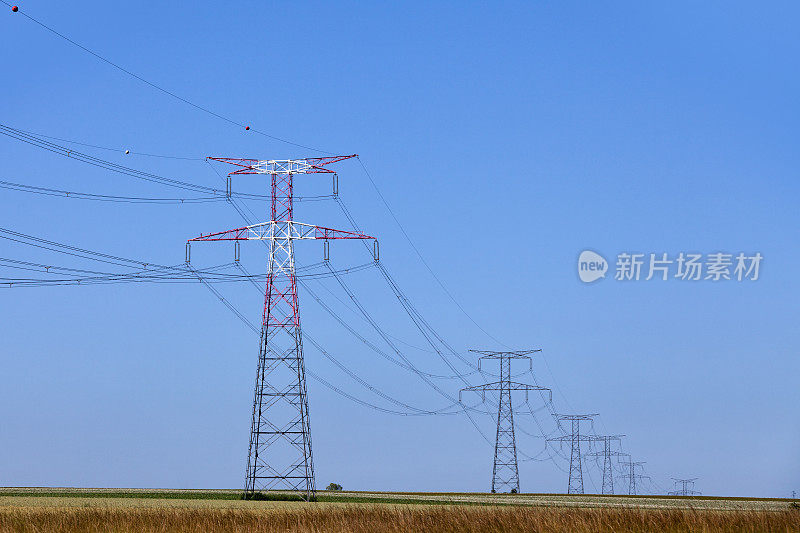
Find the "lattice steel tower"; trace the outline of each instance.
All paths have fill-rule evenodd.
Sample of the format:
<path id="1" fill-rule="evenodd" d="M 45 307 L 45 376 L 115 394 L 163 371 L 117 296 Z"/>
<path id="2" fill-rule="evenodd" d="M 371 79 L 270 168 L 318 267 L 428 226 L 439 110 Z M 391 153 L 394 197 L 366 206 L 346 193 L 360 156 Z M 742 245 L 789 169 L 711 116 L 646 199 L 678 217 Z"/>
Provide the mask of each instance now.
<path id="1" fill-rule="evenodd" d="M 585 455 L 597 457 L 603 456 L 602 494 L 614 495 L 613 474 L 611 456 L 617 456 L 628 455 L 611 449 L 611 441 L 615 440 L 619 440 L 625 435 L 611 435 L 609 436 L 597 436 L 594 440 L 603 442 L 603 451 L 593 452 Z"/>
<path id="2" fill-rule="evenodd" d="M 592 441 L 598 438 L 593 435 L 582 435 L 580 432 L 580 421 L 590 420 L 598 414 L 572 415 L 559 414 L 561 415 L 555 415 L 558 421 L 571 421 L 571 434 L 550 438 L 547 441 L 571 442 L 571 449 L 568 488 L 568 494 L 584 494 L 584 489 L 582 471 L 582 458 L 580 446 L 580 441 Z"/>
<path id="3" fill-rule="evenodd" d="M 293 218 L 293 177 L 299 174 L 334 174 L 325 166 L 357 156 L 350 155 L 292 160 L 266 160 L 223 158 L 207 158 L 241 167 L 229 174 L 228 187 L 230 192 L 230 176 L 248 174 L 269 174 L 271 193 L 271 221 L 199 237 L 187 241 L 187 263 L 190 258 L 190 242 L 206 241 L 266 240 L 269 244 L 268 266 L 257 371 L 255 385 L 245 485 L 245 498 L 257 491 L 281 489 L 300 492 L 309 500 L 315 493 L 313 457 L 295 265 L 294 241 L 309 239 L 324 240 L 327 255 L 327 241 L 337 239 L 374 239 L 368 235 L 295 222 Z M 373 247 L 377 255 L 377 242 Z"/>
<path id="4" fill-rule="evenodd" d="M 628 491 L 629 495 L 637 495 L 636 480 L 639 479 L 639 480 L 646 479 L 651 480 L 650 476 L 640 474 L 636 474 L 636 467 L 642 467 L 646 462 L 634 462 L 629 460 L 622 463 L 623 466 L 627 466 L 629 470 L 628 474 L 627 474 L 622 477 L 627 477 L 629 482 L 629 489 Z"/>
<path id="5" fill-rule="evenodd" d="M 668 495 L 682 496 L 686 496 L 701 495 L 702 493 L 694 490 L 694 483 L 698 478 L 683 479 L 681 478 L 671 478 L 676 486 L 676 490 L 668 492 Z M 681 484 L 681 488 L 677 489 L 677 484 Z"/>
<path id="6" fill-rule="evenodd" d="M 491 383 L 461 389 L 459 393 L 459 400 L 463 391 L 481 392 L 484 401 L 486 391 L 499 391 L 499 400 L 496 439 L 491 492 L 511 492 L 516 493 L 520 492 L 519 475 L 513 416 L 513 408 L 511 392 L 520 390 L 525 391 L 527 401 L 528 392 L 532 390 L 547 391 L 552 396 L 550 389 L 511 381 L 511 359 L 531 359 L 528 355 L 542 350 L 539 349 L 509 352 L 474 350 L 470 351 L 483 355 L 479 359 L 479 370 L 482 359 L 499 359 L 500 371 L 499 381 Z"/>

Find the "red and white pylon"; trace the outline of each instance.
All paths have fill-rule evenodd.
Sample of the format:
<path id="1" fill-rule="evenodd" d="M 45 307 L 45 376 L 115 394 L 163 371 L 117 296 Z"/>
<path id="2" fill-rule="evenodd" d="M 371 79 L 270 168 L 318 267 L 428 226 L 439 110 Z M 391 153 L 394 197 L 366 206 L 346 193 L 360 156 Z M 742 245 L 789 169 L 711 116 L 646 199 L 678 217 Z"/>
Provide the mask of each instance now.
<path id="1" fill-rule="evenodd" d="M 228 175 L 269 174 L 271 182 L 271 219 L 267 222 L 197 237 L 187 242 L 187 262 L 189 258 L 189 247 L 192 242 L 220 241 L 265 240 L 269 242 L 268 268 L 258 365 L 255 387 L 245 487 L 246 498 L 258 491 L 280 489 L 300 492 L 309 500 L 315 493 L 314 471 L 298 297 L 294 250 L 294 240 L 324 240 L 327 248 L 327 241 L 344 239 L 373 240 L 375 257 L 377 261 L 377 241 L 369 235 L 297 222 L 293 220 L 293 178 L 297 174 L 335 173 L 326 166 L 355 156 L 340 156 L 291 160 L 264 160 L 233 158 L 207 158 L 241 167 Z"/>

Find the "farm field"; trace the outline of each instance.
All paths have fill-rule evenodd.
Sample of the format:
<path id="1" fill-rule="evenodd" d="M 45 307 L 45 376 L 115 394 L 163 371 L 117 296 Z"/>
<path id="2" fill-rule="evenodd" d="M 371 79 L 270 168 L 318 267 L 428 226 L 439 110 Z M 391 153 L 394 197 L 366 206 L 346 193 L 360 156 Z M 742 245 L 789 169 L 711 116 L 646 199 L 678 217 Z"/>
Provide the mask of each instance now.
<path id="1" fill-rule="evenodd" d="M 236 490 L 196 490 L 0 488 L 0 531 L 113 532 L 195 532 L 206 531 L 243 532 L 287 531 L 298 532 L 363 532 L 550 531 L 555 532 L 672 531 L 782 531 L 800 531 L 800 510 L 784 499 L 705 498 L 575 496 L 538 494 L 500 495 L 472 493 L 409 493 L 363 492 L 320 493 L 320 502 L 243 501 Z"/>

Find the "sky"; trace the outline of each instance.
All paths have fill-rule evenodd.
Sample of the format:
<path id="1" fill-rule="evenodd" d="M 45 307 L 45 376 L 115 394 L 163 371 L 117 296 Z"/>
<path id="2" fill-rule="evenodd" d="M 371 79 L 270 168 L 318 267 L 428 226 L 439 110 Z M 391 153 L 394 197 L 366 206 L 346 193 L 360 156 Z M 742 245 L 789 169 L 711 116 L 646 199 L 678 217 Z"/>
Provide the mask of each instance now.
<path id="1" fill-rule="evenodd" d="M 671 478 L 698 477 L 695 489 L 714 495 L 786 497 L 800 488 L 799 306 L 798 111 L 800 41 L 797 3 L 695 2 L 594 4 L 582 2 L 433 3 L 242 2 L 130 3 L 20 2 L 21 14 L 0 5 L 0 44 L 3 48 L 1 122 L 6 126 L 114 150 L 54 141 L 116 164 L 221 189 L 225 167 L 204 162 L 206 156 L 282 159 L 337 153 L 361 156 L 338 164 L 340 197 L 364 232 L 379 238 L 382 263 L 437 333 L 471 362 L 469 349 L 542 349 L 528 366 L 515 363 L 515 380 L 553 389 L 551 407 L 535 396 L 514 396 L 519 451 L 522 492 L 565 492 L 569 448 L 547 447 L 541 435 L 558 431 L 550 413 L 600 413 L 588 434 L 624 434 L 620 449 L 645 466 L 647 492 L 673 491 Z M 201 283 L 125 284 L 0 288 L 0 486 L 235 488 L 243 486 L 258 338 Z M 487 413 L 475 418 L 488 443 L 463 415 L 395 416 L 354 402 L 312 379 L 308 384 L 317 486 L 335 482 L 354 490 L 487 491 L 491 480 L 496 403 L 463 400 Z M 151 264 L 182 265 L 187 238 L 245 225 L 227 202 L 158 205 L 93 201 L 0 189 L 0 228 Z M 120 175 L 2 136 L 0 180 L 46 188 L 119 196 L 190 198 L 198 194 Z M 382 358 L 333 320 L 306 290 L 300 290 L 303 330 L 357 375 L 393 398 L 428 411 L 450 405 L 414 374 Z M 344 276 L 359 298 L 415 365 L 428 373 L 450 373 L 415 328 L 375 267 Z M 645 279 L 651 253 L 674 260 L 681 253 L 762 255 L 758 279 L 720 280 Z M 87 261 L 0 238 L 0 257 L 77 269 L 124 272 L 123 267 Z M 391 353 L 332 278 L 307 280 L 307 285 L 361 335 Z M 382 408 L 397 408 L 355 381 L 306 342 L 306 367 L 347 393 Z M 215 284 L 221 295 L 253 322 L 260 320 L 263 299 L 249 282 Z M 298 202 L 295 220 L 344 229 L 349 225 L 335 201 Z M 140 77 L 182 98 L 253 129 L 229 123 L 133 78 L 23 17 L 23 12 Z M 231 243 L 201 243 L 191 249 L 196 269 L 228 264 L 234 259 Z M 342 240 L 331 245 L 331 264 L 342 269 L 372 262 L 360 244 Z M 578 276 L 578 256 L 588 249 L 607 260 L 606 277 L 586 284 Z M 641 280 L 615 280 L 617 258 L 621 254 L 645 254 Z M 257 274 L 266 270 L 266 250 L 258 243 L 242 243 L 242 263 Z M 298 177 L 298 195 L 329 195 L 328 176 Z M 320 243 L 298 243 L 298 264 L 313 265 L 323 259 Z M 236 176 L 233 190 L 266 194 L 263 177 Z M 585 491 L 599 493 L 601 473 L 593 460 L 585 461 Z M 52 274 L 13 269 L 5 262 L 0 278 L 53 278 Z M 249 200 L 254 218 L 269 219 L 267 202 Z M 452 378 L 437 383 L 454 396 L 465 383 Z M 470 368 L 446 356 L 463 373 Z"/>

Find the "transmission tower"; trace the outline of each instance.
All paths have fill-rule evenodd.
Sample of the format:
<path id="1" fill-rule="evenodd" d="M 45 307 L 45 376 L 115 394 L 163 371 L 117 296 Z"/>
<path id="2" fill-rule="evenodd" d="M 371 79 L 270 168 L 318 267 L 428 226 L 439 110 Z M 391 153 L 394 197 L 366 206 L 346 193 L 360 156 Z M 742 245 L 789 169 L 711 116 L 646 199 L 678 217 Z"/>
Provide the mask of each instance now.
<path id="1" fill-rule="evenodd" d="M 511 392 L 516 391 L 524 391 L 527 399 L 529 391 L 548 391 L 552 397 L 550 389 L 511 381 L 511 359 L 523 359 L 532 360 L 528 355 L 542 350 L 528 350 L 507 352 L 476 350 L 470 350 L 483 355 L 479 359 L 479 370 L 482 360 L 487 359 L 499 360 L 500 369 L 500 379 L 496 382 L 461 389 L 459 396 L 459 402 L 463 391 L 481 392 L 483 401 L 487 391 L 499 391 L 499 401 L 491 493 L 500 492 L 519 493 L 520 489 Z"/>
<path id="2" fill-rule="evenodd" d="M 677 490 L 668 492 L 669 495 L 686 496 L 701 495 L 702 493 L 694 490 L 694 483 L 698 478 L 683 479 L 677 478 L 672 478 Z M 677 489 L 677 484 L 681 484 L 681 488 Z"/>
<path id="3" fill-rule="evenodd" d="M 598 414 L 575 415 L 557 414 L 555 416 L 559 423 L 562 421 L 571 421 L 571 434 L 546 439 L 549 441 L 570 442 L 571 448 L 568 487 L 568 494 L 583 494 L 584 490 L 582 470 L 582 457 L 580 447 L 580 441 L 593 441 L 598 438 L 593 435 L 582 435 L 580 432 L 580 422 L 585 420 L 592 421 L 593 417 L 598 416 Z"/>
<path id="4" fill-rule="evenodd" d="M 258 363 L 255 385 L 245 485 L 245 498 L 252 497 L 255 491 L 280 489 L 300 492 L 308 501 L 316 494 L 310 425 L 295 265 L 294 240 L 323 240 L 326 259 L 329 240 L 346 239 L 373 239 L 374 253 L 377 261 L 377 241 L 367 235 L 296 222 L 293 218 L 293 176 L 303 174 L 332 174 L 336 184 L 336 174 L 326 166 L 357 156 L 340 156 L 291 160 L 264 160 L 209 157 L 211 160 L 228 163 L 240 168 L 228 174 L 227 189 L 231 190 L 231 177 L 235 175 L 268 174 L 271 191 L 270 221 L 198 237 L 187 241 L 186 262 L 190 262 L 190 246 L 192 242 L 220 241 L 235 241 L 235 259 L 238 260 L 239 240 L 267 240 L 269 247 L 267 276 Z"/>
<path id="5" fill-rule="evenodd" d="M 597 436 L 594 440 L 603 442 L 603 452 L 591 452 L 586 456 L 603 457 L 603 467 L 602 490 L 602 494 L 614 495 L 613 475 L 611 457 L 625 455 L 618 451 L 611 451 L 611 441 L 615 440 L 619 440 L 625 435 L 612 435 L 610 436 Z"/>
<path id="6" fill-rule="evenodd" d="M 622 476 L 628 479 L 629 483 L 629 495 L 637 495 L 636 482 L 638 480 L 646 479 L 651 480 L 650 476 L 639 474 L 636 473 L 636 469 L 641 467 L 646 462 L 632 462 L 630 459 L 626 462 L 621 462 L 622 465 L 628 468 L 628 473 Z"/>

